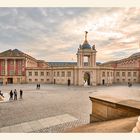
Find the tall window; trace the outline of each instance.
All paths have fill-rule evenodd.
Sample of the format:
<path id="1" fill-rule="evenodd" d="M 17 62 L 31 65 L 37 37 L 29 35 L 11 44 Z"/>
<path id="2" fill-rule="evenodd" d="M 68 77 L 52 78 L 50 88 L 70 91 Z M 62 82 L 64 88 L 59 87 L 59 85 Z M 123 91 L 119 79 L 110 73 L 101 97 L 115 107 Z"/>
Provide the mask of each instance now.
<path id="1" fill-rule="evenodd" d="M 35 72 L 35 76 L 38 76 L 38 72 Z"/>
<path id="2" fill-rule="evenodd" d="M 137 72 L 133 72 L 133 76 L 136 77 L 137 76 Z"/>
<path id="3" fill-rule="evenodd" d="M 40 75 L 43 76 L 44 76 L 44 72 L 41 72 Z"/>
<path id="4" fill-rule="evenodd" d="M 14 65 L 14 61 L 12 59 L 10 62 L 10 65 Z"/>
<path id="5" fill-rule="evenodd" d="M 48 72 L 45 74 L 48 76 L 51 74 Z"/>
<path id="6" fill-rule="evenodd" d="M 32 72 L 29 72 L 29 76 L 32 76 Z"/>
<path id="7" fill-rule="evenodd" d="M 22 75 L 22 71 L 20 70 L 18 70 L 18 75 Z"/>
<path id="8" fill-rule="evenodd" d="M 57 77 L 61 76 L 60 75 L 59 71 L 58 73 L 57 71 Z"/>
<path id="9" fill-rule="evenodd" d="M 122 72 L 122 76 L 125 76 L 125 72 Z"/>
<path id="10" fill-rule="evenodd" d="M 89 66 L 88 61 L 88 57 L 86 56 L 84 56 L 83 60 L 84 58 L 84 66 Z"/>
<path id="11" fill-rule="evenodd" d="M 0 74 L 5 75 L 5 70 L 2 70 L 2 73 Z"/>
<path id="12" fill-rule="evenodd" d="M 118 72 L 116 72 L 116 76 L 120 76 L 120 73 Z"/>
<path id="13" fill-rule="evenodd" d="M 66 72 L 62 71 L 61 76 L 64 77 L 65 77 L 65 73 Z"/>
<path id="14" fill-rule="evenodd" d="M 107 76 L 109 76 L 109 72 L 107 72 Z"/>
<path id="15" fill-rule="evenodd" d="M 3 66 L 5 66 L 5 61 L 2 61 L 1 64 Z"/>
<path id="16" fill-rule="evenodd" d="M 10 70 L 10 75 L 14 75 L 14 70 Z"/>
<path id="17" fill-rule="evenodd" d="M 67 76 L 70 77 L 71 77 L 71 73 L 72 72 L 68 71 Z"/>
<path id="18" fill-rule="evenodd" d="M 131 72 L 128 72 L 128 76 L 130 77 L 131 76 Z"/>
<path id="19" fill-rule="evenodd" d="M 105 77 L 105 72 L 102 72 L 102 77 Z"/>
<path id="20" fill-rule="evenodd" d="M 20 68 L 22 67 L 22 62 L 21 61 L 17 61 L 19 69 Z"/>

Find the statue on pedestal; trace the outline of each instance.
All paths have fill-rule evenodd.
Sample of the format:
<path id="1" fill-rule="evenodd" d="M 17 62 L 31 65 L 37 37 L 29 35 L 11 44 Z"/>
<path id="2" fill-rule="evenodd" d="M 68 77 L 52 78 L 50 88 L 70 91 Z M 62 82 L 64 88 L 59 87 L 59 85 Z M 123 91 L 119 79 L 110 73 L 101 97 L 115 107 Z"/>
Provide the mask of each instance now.
<path id="1" fill-rule="evenodd" d="M 85 86 L 89 85 L 87 84 L 87 80 L 85 80 L 84 85 Z"/>

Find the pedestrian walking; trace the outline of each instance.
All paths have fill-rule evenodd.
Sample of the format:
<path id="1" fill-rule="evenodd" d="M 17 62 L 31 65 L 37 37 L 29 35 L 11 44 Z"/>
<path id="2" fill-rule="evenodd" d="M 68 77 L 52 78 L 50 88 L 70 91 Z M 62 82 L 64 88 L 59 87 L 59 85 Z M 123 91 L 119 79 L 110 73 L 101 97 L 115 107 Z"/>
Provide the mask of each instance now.
<path id="1" fill-rule="evenodd" d="M 17 90 L 15 88 L 14 93 L 14 100 L 17 100 Z"/>
<path id="2" fill-rule="evenodd" d="M 13 100 L 13 91 L 11 89 L 10 93 L 10 97 L 9 100 Z"/>
<path id="3" fill-rule="evenodd" d="M 37 83 L 36 89 L 38 89 L 38 85 Z"/>
<path id="4" fill-rule="evenodd" d="M 24 91 L 20 89 L 20 99 L 22 99 L 23 92 Z"/>

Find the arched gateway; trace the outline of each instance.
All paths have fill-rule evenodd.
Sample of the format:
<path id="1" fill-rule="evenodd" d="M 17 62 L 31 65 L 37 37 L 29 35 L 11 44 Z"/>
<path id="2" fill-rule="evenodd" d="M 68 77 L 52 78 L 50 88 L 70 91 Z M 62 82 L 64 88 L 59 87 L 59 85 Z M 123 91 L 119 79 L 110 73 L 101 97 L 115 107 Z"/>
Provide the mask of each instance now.
<path id="1" fill-rule="evenodd" d="M 87 72 L 85 72 L 84 75 L 84 81 L 87 82 L 87 85 L 90 85 L 90 74 Z"/>

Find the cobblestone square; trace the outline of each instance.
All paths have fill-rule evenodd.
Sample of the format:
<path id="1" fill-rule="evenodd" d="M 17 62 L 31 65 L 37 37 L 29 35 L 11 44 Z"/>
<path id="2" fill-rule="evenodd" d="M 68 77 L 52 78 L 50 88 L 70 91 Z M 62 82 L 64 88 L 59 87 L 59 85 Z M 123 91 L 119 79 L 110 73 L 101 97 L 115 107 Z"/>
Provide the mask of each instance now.
<path id="1" fill-rule="evenodd" d="M 89 96 L 97 95 L 102 94 L 110 96 L 114 96 L 117 98 L 128 99 L 132 99 L 140 101 L 140 86 L 137 84 L 129 88 L 127 84 L 122 85 L 108 86 L 110 87 L 104 86 L 90 87 L 76 86 L 72 86 L 68 87 L 68 86 L 61 85 L 41 84 L 41 89 L 36 91 L 36 84 L 15 84 L 2 86 L 1 85 L 0 89 L 4 94 L 8 93 L 12 90 L 17 89 L 18 93 L 18 100 L 14 101 L 0 102 L 0 132 L 26 132 L 27 129 L 31 132 L 63 132 L 66 128 L 75 127 L 80 125 L 89 123 L 89 115 L 91 112 L 91 102 Z M 19 91 L 21 88 L 23 91 L 23 98 L 21 101 L 19 98 Z M 52 123 L 57 125 L 47 124 L 46 120 L 49 122 L 49 118 Z M 44 124 L 51 126 L 45 128 Z M 41 128 L 38 124 L 42 125 Z M 51 121 L 54 118 L 55 121 Z M 33 126 L 34 129 L 30 128 Z"/>

